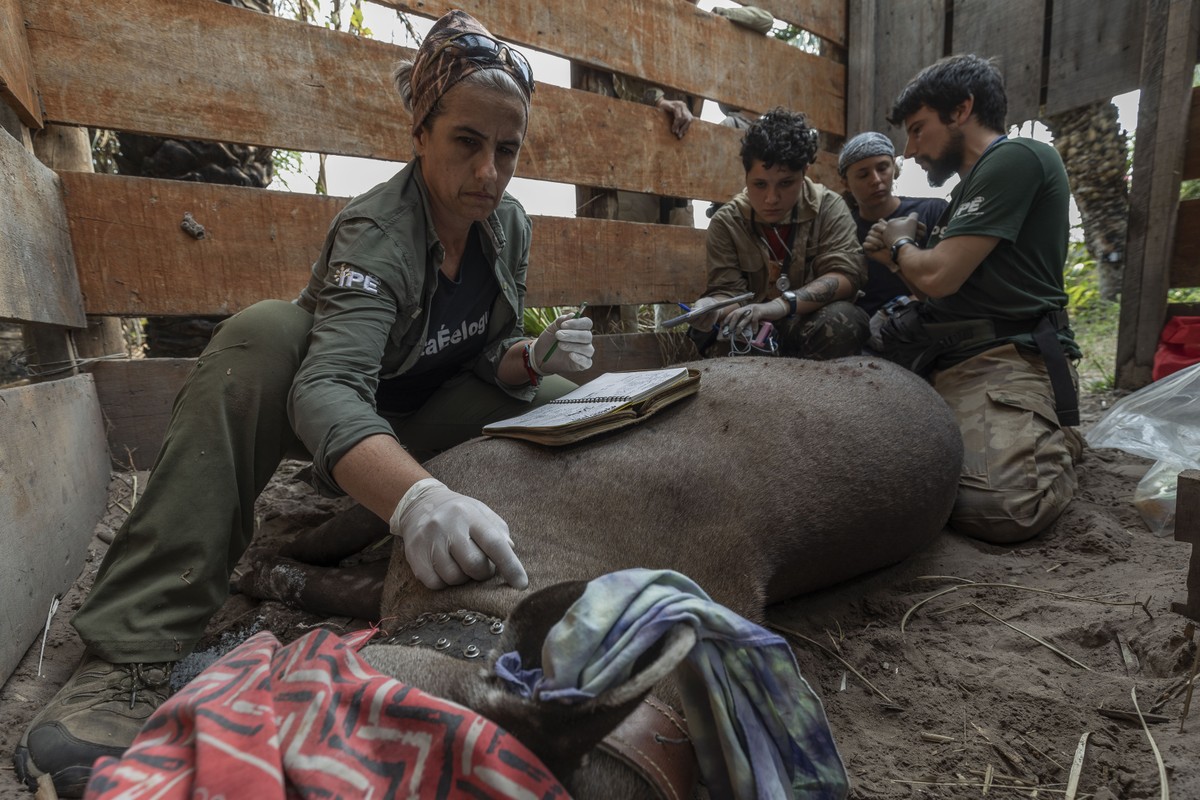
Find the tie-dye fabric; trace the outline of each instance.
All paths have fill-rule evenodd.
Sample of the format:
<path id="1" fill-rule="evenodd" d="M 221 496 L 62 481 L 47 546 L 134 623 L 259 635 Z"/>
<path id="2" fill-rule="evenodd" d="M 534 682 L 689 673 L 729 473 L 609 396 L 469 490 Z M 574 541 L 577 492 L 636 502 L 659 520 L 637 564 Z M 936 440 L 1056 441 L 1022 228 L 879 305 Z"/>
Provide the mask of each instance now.
<path id="1" fill-rule="evenodd" d="M 746 800 L 829 800 L 846 797 L 849 782 L 819 698 L 803 679 L 787 641 L 716 603 L 688 577 L 669 570 L 632 569 L 613 573 L 592 581 L 579 599 L 550 631 L 542 647 L 542 669 L 523 669 L 517 652 L 506 653 L 498 660 L 496 671 L 516 692 L 548 702 L 571 702 L 593 697 L 628 680 L 635 662 L 676 625 L 690 625 L 696 632 L 699 640 L 675 675 L 679 683 L 685 714 L 705 783 L 712 798 Z"/>

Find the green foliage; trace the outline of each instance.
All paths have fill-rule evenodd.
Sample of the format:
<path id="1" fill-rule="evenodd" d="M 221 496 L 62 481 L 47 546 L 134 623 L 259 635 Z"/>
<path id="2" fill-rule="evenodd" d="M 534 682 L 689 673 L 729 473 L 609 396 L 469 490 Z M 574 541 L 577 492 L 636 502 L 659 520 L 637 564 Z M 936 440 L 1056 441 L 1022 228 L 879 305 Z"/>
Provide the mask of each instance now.
<path id="1" fill-rule="evenodd" d="M 1177 289 L 1172 289 L 1168 291 L 1168 302 L 1173 303 L 1200 303 L 1200 288 L 1179 288 Z"/>
<path id="2" fill-rule="evenodd" d="M 104 129 L 88 129 L 91 137 L 91 146 L 93 166 L 95 172 L 110 174 L 117 174 L 116 157 L 119 152 L 120 144 L 115 131 Z"/>
<path id="3" fill-rule="evenodd" d="M 346 0 L 331 0 L 328 12 L 322 15 L 320 0 L 277 0 L 276 7 L 277 16 L 294 19 L 334 30 L 344 30 L 352 34 L 369 38 L 373 36 L 372 30 L 363 26 L 364 18 L 362 8 L 362 0 L 351 0 L 349 7 L 350 14 L 343 27 Z"/>
<path id="4" fill-rule="evenodd" d="M 523 314 L 523 324 L 526 335 L 537 336 L 559 316 L 567 310 L 574 310 L 561 307 L 540 307 L 536 308 L 526 307 Z"/>
<path id="5" fill-rule="evenodd" d="M 276 0 L 276 16 L 293 19 L 333 30 L 343 30 L 359 37 L 373 38 L 372 30 L 364 26 L 363 0 L 350 0 L 348 17 L 343 16 L 347 6 L 346 0 L 330 0 L 328 11 L 322 15 L 321 0 Z M 306 174 L 301 152 L 275 149 L 273 155 L 274 178 L 284 189 L 293 190 L 289 182 L 297 177 L 313 184 L 312 191 L 319 195 L 327 195 L 327 186 L 324 154 L 319 155 L 316 178 Z"/>
<path id="6" fill-rule="evenodd" d="M 272 151 L 273 174 L 273 184 L 278 182 L 284 190 L 292 191 L 291 179 L 297 177 L 305 177 L 302 172 L 302 157 L 301 152 L 276 148 Z"/>
<path id="7" fill-rule="evenodd" d="M 793 45 L 806 52 L 819 55 L 821 51 L 821 42 L 820 38 L 811 33 L 791 24 L 784 24 L 780 27 L 776 27 L 769 32 L 770 36 Z"/>
<path id="8" fill-rule="evenodd" d="M 1079 368 L 1082 387 L 1090 391 L 1109 391 L 1115 386 L 1116 341 L 1120 315 L 1119 303 L 1102 299 L 1099 290 L 1099 279 L 1096 263 L 1090 258 L 1084 243 L 1072 241 L 1070 245 L 1064 277 L 1072 328 L 1083 355 Z"/>

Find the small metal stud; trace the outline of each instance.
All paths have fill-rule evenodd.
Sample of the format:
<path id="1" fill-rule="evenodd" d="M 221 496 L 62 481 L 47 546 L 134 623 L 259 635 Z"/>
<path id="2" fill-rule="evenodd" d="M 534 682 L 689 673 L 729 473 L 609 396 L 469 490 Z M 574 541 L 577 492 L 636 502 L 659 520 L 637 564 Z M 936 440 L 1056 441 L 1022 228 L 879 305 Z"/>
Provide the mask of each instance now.
<path id="1" fill-rule="evenodd" d="M 435 643 L 434 647 L 438 650 L 444 650 L 449 648 L 450 644 L 449 639 L 443 637 L 438 639 Z"/>
<path id="2" fill-rule="evenodd" d="M 452 616 L 448 613 L 442 613 L 437 615 L 436 620 L 437 622 L 442 623 L 449 621 Z"/>
<path id="3" fill-rule="evenodd" d="M 504 630 L 504 623 L 498 620 L 493 622 L 490 628 L 491 633 L 497 635 L 501 634 Z"/>
<path id="4" fill-rule="evenodd" d="M 463 618 L 461 623 L 465 626 L 469 626 L 474 624 L 478 621 L 478 617 L 473 613 L 467 613 Z"/>
<path id="5" fill-rule="evenodd" d="M 407 644 L 411 646 L 419 644 L 421 641 L 421 637 L 417 634 L 413 634 L 409 639 Z"/>
<path id="6" fill-rule="evenodd" d="M 476 645 L 472 644 L 467 647 L 464 651 L 464 656 L 469 659 L 477 658 L 480 654 L 480 650 Z"/>

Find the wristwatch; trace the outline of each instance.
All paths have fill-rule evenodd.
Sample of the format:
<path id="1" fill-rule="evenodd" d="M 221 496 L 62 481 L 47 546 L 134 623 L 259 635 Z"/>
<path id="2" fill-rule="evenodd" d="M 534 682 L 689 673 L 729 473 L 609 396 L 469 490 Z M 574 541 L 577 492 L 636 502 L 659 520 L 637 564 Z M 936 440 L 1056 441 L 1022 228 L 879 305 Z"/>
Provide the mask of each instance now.
<path id="1" fill-rule="evenodd" d="M 788 318 L 795 316 L 797 309 L 797 299 L 795 291 L 788 290 L 782 292 L 781 297 L 788 303 Z"/>
<path id="2" fill-rule="evenodd" d="M 907 244 L 917 245 L 917 242 L 913 238 L 905 236 L 898 239 L 891 245 L 891 260 L 899 267 L 898 255 L 899 255 L 900 248 Z"/>

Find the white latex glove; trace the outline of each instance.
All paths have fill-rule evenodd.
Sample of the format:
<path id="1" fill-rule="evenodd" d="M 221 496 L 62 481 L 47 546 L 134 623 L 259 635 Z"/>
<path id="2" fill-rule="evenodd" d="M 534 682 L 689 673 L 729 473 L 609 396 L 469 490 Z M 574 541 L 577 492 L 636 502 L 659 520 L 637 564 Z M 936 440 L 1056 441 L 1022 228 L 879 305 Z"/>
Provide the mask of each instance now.
<path id="1" fill-rule="evenodd" d="M 528 576 L 515 553 L 507 524 L 484 503 L 451 490 L 435 478 L 426 478 L 416 482 L 401 499 L 390 519 L 390 532 L 403 538 L 406 558 L 418 580 L 430 589 L 440 589 L 474 580 L 485 581 L 497 572 L 511 586 L 521 590 L 528 586 Z"/>
<path id="2" fill-rule="evenodd" d="M 715 327 L 722 309 L 716 309 L 711 312 L 694 318 L 688 322 L 691 327 L 701 331 L 708 331 Z M 702 297 L 695 301 L 691 306 L 692 312 L 696 312 L 713 305 L 717 303 L 719 299 L 712 297 Z"/>
<path id="3" fill-rule="evenodd" d="M 585 317 L 576 317 L 570 313 L 559 317 L 541 333 L 531 345 L 530 354 L 530 364 L 539 375 L 557 374 L 585 370 L 591 368 L 594 349 L 592 342 L 592 319 Z"/>
<path id="4" fill-rule="evenodd" d="M 787 301 L 779 298 L 763 303 L 751 304 L 734 310 L 727 314 L 721 324 L 721 336 L 726 337 L 725 329 L 732 331 L 742 331 L 749 329 L 751 338 L 757 333 L 762 321 L 773 321 L 787 317 L 789 310 Z"/>

